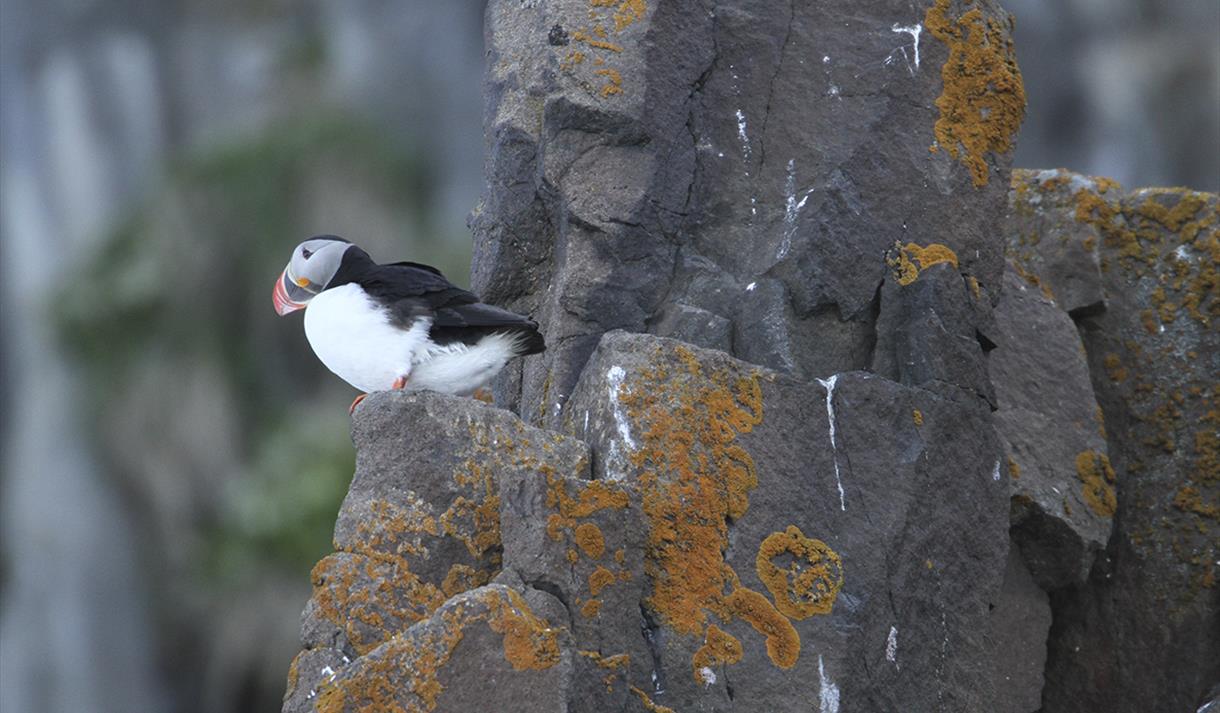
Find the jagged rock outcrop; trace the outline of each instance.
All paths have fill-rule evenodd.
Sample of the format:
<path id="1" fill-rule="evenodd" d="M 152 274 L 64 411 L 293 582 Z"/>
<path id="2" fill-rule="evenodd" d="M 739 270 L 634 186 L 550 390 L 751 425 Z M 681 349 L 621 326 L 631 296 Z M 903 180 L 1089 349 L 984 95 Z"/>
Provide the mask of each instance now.
<path id="1" fill-rule="evenodd" d="M 1033 289 L 1039 288 L 1075 318 L 1086 350 L 1090 376 L 1103 419 L 1109 458 L 1083 458 L 1076 464 L 1086 488 L 1103 496 L 1092 504 L 1114 514 L 1114 532 L 1086 582 L 1053 593 L 1054 623 L 1050 640 L 1044 703 L 1046 711 L 1097 710 L 1128 711 L 1193 710 L 1202 703 L 1203 692 L 1220 678 L 1220 594 L 1215 583 L 1220 561 L 1220 426 L 1216 375 L 1220 373 L 1220 280 L 1220 212 L 1216 195 L 1182 189 L 1125 191 L 1111 181 L 1059 171 L 1019 172 L 1013 183 L 1010 252 Z M 1063 429 L 1087 427 L 1064 420 Z M 1083 405 L 1072 405 L 1085 421 Z"/>
<path id="2" fill-rule="evenodd" d="M 993 3 L 933 2 L 914 18 L 896 2 L 855 5 L 849 17 L 823 5 L 569 0 L 488 4 L 488 189 L 476 214 L 475 288 L 491 299 L 537 315 L 550 346 L 499 379 L 496 398 L 521 416 L 461 399 L 414 393 L 371 396 L 356 413 L 357 475 L 335 532 L 338 553 L 320 562 L 286 710 L 468 710 L 478 692 L 510 711 L 1006 711 L 1145 710 L 1173 683 L 1182 702 L 1201 696 L 1214 648 L 1214 466 L 1214 313 L 1215 197 L 1168 193 L 1121 199 L 1101 195 L 1108 186 L 1077 177 L 1019 179 L 1009 208 L 1007 154 L 1024 106 L 1005 14 Z M 1155 516 L 1173 524 L 1172 534 L 1147 532 Z M 1134 670 L 1140 657 L 1174 668 Z M 1158 389 L 1171 406 L 1145 408 Z"/>
<path id="3" fill-rule="evenodd" d="M 1006 271 L 1003 293 L 995 311 L 995 350 L 990 353 L 989 368 L 998 403 L 995 419 L 1006 450 L 1005 476 L 1012 479 L 1012 525 L 1014 538 L 1030 571 L 1045 591 L 1085 581 L 1096 554 L 1108 541 L 1115 507 L 1114 483 L 1109 474 L 1102 413 L 1095 399 L 1083 346 L 1071 318 L 1054 302 L 1010 270 Z"/>
<path id="4" fill-rule="evenodd" d="M 992 0 L 970 4 L 938 0 L 919 7 L 888 0 L 845 8 L 828 3 L 559 0 L 526 3 L 498 0 L 487 6 L 487 191 L 471 219 L 476 238 L 472 285 L 483 297 L 536 315 L 549 338 L 549 350 L 500 382 L 498 400 L 534 422 L 553 427 L 601 333 L 614 329 L 648 332 L 717 348 L 729 341 L 735 356 L 808 379 L 870 366 L 879 290 L 887 268 L 881 257 L 894 243 L 944 243 L 990 305 L 999 292 L 1003 262 L 999 226 L 1005 212 L 1009 151 L 1024 111 L 1024 94 L 1011 43 L 1008 15 Z"/>

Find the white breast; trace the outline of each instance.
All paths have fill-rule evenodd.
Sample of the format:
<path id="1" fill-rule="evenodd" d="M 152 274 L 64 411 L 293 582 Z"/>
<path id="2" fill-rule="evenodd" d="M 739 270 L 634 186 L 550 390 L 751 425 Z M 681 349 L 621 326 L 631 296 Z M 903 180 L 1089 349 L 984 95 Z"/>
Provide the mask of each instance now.
<path id="1" fill-rule="evenodd" d="M 390 389 L 395 379 L 409 374 L 414 360 L 427 345 L 430 320 L 420 319 L 408 331 L 391 323 L 386 313 L 356 284 L 349 284 L 323 291 L 311 300 L 305 311 L 304 326 L 307 338 L 316 355 L 328 369 L 357 389 L 368 392 Z"/>

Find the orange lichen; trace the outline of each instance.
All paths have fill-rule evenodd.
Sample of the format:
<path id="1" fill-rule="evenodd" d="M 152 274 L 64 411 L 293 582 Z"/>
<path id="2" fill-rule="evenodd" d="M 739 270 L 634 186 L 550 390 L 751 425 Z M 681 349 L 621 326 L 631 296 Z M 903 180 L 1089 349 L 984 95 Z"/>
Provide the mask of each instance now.
<path id="1" fill-rule="evenodd" d="M 1079 452 L 1075 460 L 1077 474 L 1083 485 L 1082 492 L 1086 503 L 1095 514 L 1104 517 L 1113 517 L 1117 507 L 1117 503 L 1114 489 L 1115 473 L 1106 455 L 1090 450 Z"/>
<path id="2" fill-rule="evenodd" d="M 1104 356 L 1103 362 L 1108 376 L 1114 382 L 1119 383 L 1123 382 L 1127 377 L 1127 373 L 1126 369 L 1122 367 L 1120 358 L 1117 354 L 1109 353 Z"/>
<path id="3" fill-rule="evenodd" d="M 1220 519 L 1220 505 L 1204 502 L 1203 495 L 1197 487 L 1188 485 L 1179 489 L 1174 498 L 1173 503 L 1176 508 L 1185 512 L 1192 512 L 1201 516 L 1213 519 Z"/>
<path id="4" fill-rule="evenodd" d="M 918 409 L 913 409 L 913 421 L 916 426 L 922 426 L 924 422 L 923 413 Z"/>
<path id="5" fill-rule="evenodd" d="M 697 683 L 704 683 L 699 669 L 725 664 L 735 664 L 743 658 L 743 647 L 738 639 L 724 631 L 714 624 L 710 624 L 705 633 L 704 643 L 695 653 L 692 659 L 692 672 Z"/>
<path id="6" fill-rule="evenodd" d="M 492 577 L 491 573 L 485 571 L 477 570 L 472 567 L 458 563 L 451 566 L 442 582 L 441 589 L 446 597 L 451 597 L 462 592 L 470 590 L 486 584 Z"/>
<path id="7" fill-rule="evenodd" d="M 613 17 L 616 32 L 620 32 L 633 23 L 643 19 L 646 13 L 647 7 L 645 0 L 590 0 L 590 6 L 596 8 L 605 8 L 612 7 L 616 9 Z"/>
<path id="8" fill-rule="evenodd" d="M 650 713 L 675 713 L 673 709 L 666 706 L 654 703 L 645 691 L 634 686 L 630 686 L 630 690 L 640 698 L 646 710 Z"/>
<path id="9" fill-rule="evenodd" d="M 958 260 L 954 251 L 943 244 L 933 242 L 924 248 L 910 241 L 905 245 L 895 242 L 893 251 L 886 259 L 887 263 L 892 269 L 895 280 L 903 287 L 917 281 L 920 272 L 936 264 L 945 263 L 958 267 Z"/>
<path id="10" fill-rule="evenodd" d="M 949 47 L 949 56 L 941 70 L 943 92 L 935 102 L 940 114 L 934 128 L 936 143 L 930 148 L 934 152 L 942 148 L 969 168 L 976 188 L 984 186 L 990 181 L 986 154 L 1005 154 L 1012 150 L 1013 140 L 1024 117 L 1026 101 L 1023 83 L 1012 42 L 1001 22 L 984 16 L 980 8 L 971 9 L 955 20 L 948 18 L 950 0 L 937 0 L 926 12 L 924 24 L 929 33 Z"/>
<path id="11" fill-rule="evenodd" d="M 346 709 L 365 711 L 421 712 L 434 710 L 444 688 L 438 676 L 470 626 L 483 621 L 493 631 L 502 635 L 505 660 L 516 670 L 537 670 L 549 668 L 559 661 L 558 632 L 532 613 L 522 596 L 513 590 L 493 590 L 442 611 L 430 625 L 389 641 L 374 656 L 354 663 L 355 671 L 350 676 L 322 686 L 317 699 L 316 710 L 320 713 L 338 713 Z"/>
<path id="12" fill-rule="evenodd" d="M 592 559 L 598 559 L 603 555 L 605 548 L 604 536 L 600 528 L 595 524 L 586 522 L 575 527 L 574 536 L 575 541 L 585 555 Z"/>
<path id="13" fill-rule="evenodd" d="M 610 51 L 616 53 L 621 53 L 624 47 L 597 37 L 597 30 L 600 28 L 595 28 L 593 35 L 584 30 L 576 30 L 572 35 L 572 40 L 584 43 L 591 47 Z M 602 34 L 604 37 L 604 30 Z"/>
<path id="14" fill-rule="evenodd" d="M 606 656 L 594 651 L 580 650 L 578 655 L 591 659 L 597 665 L 602 668 L 611 670 L 620 669 L 626 669 L 630 661 L 630 655 L 625 653 L 610 656 Z"/>
<path id="15" fill-rule="evenodd" d="M 582 615 L 587 618 L 594 618 L 600 613 L 601 601 L 596 599 L 590 599 L 583 604 L 580 609 Z"/>
<path id="16" fill-rule="evenodd" d="M 1008 456 L 1008 469 L 1011 478 L 1015 480 L 1020 478 L 1020 468 L 1016 461 L 1012 458 Z"/>
<path id="17" fill-rule="evenodd" d="M 491 630 L 503 635 L 503 645 L 505 658 L 515 670 L 539 670 L 549 668 L 559 661 L 559 650 L 557 630 L 548 626 L 545 621 L 535 615 L 521 595 L 514 590 L 507 590 L 507 603 L 499 596 L 491 595 L 485 600 L 492 611 L 487 623 Z"/>
<path id="18" fill-rule="evenodd" d="M 604 567 L 598 566 L 589 576 L 588 581 L 590 592 L 593 596 L 598 596 L 603 588 L 612 584 L 617 580 L 614 573 Z"/>
<path id="19" fill-rule="evenodd" d="M 792 668 L 798 660 L 801 646 L 800 638 L 790 621 L 783 615 L 762 595 L 750 589 L 740 588 L 733 591 L 726 600 L 730 612 L 748 623 L 757 631 L 766 637 L 766 647 L 769 657 L 776 666 L 785 669 Z"/>
<path id="20" fill-rule="evenodd" d="M 605 76 L 609 82 L 601 87 L 601 92 L 602 96 L 607 97 L 616 94 L 622 93 L 622 79 L 621 75 L 617 70 L 608 68 L 600 69 L 594 71 L 594 75 Z"/>
<path id="21" fill-rule="evenodd" d="M 801 620 L 813 615 L 830 613 L 843 581 L 842 563 L 839 556 L 822 541 L 805 537 L 801 530 L 795 526 L 789 526 L 785 532 L 774 532 L 762 542 L 756 557 L 756 570 L 759 578 L 771 593 L 777 609 L 792 619 Z M 782 567 L 775 563 L 782 558 L 787 564 Z"/>
<path id="22" fill-rule="evenodd" d="M 981 286 L 978 280 L 973 276 L 967 276 L 967 283 L 975 299 L 980 299 L 981 295 Z"/>
<path id="23" fill-rule="evenodd" d="M 735 442 L 738 434 L 748 432 L 762 420 L 761 392 L 757 375 L 732 379 L 725 373 L 705 377 L 695 357 L 682 347 L 677 357 L 689 356 L 687 375 L 668 379 L 661 369 L 645 370 L 618 396 L 636 423 L 640 423 L 641 447 L 631 456 L 635 465 L 643 470 L 640 477 L 643 507 L 650 524 L 645 568 L 654 586 L 647 603 L 677 632 L 695 635 L 702 633 L 708 611 L 723 612 L 723 593 L 737 578 L 722 557 L 727 545 L 727 519 L 741 518 L 748 507 L 748 493 L 757 483 L 752 457 Z M 698 375 L 688 373 L 692 364 Z"/>
<path id="24" fill-rule="evenodd" d="M 405 560 L 371 551 L 363 555 L 340 553 L 330 555 L 319 561 L 312 570 L 313 600 L 321 617 L 342 629 L 356 652 L 363 655 L 388 639 L 393 633 L 425 618 L 444 601 L 445 596 L 439 588 L 422 580 L 410 570 Z"/>

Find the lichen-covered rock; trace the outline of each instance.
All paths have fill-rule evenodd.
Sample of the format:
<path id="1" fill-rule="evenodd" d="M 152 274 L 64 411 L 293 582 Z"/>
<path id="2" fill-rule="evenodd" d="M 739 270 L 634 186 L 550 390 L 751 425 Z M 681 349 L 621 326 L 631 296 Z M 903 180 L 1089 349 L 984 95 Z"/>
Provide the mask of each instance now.
<path id="1" fill-rule="evenodd" d="M 733 323 L 732 354 L 810 379 L 869 366 L 878 289 L 887 270 L 882 257 L 895 241 L 947 245 L 989 308 L 998 293 L 1003 263 L 999 225 L 1006 209 L 1009 154 L 1024 111 L 1024 93 L 1011 42 L 1009 17 L 994 0 L 938 0 L 917 5 L 890 0 L 852 4 L 619 0 L 495 0 L 487 6 L 487 188 L 471 222 L 476 238 L 472 283 L 484 298 L 536 315 L 551 348 L 499 379 L 497 401 L 553 428 L 602 332 L 615 329 L 673 335 L 674 305 L 703 310 Z"/>
<path id="2" fill-rule="evenodd" d="M 997 348 L 990 352 L 988 367 L 998 403 L 995 421 L 1006 448 L 1004 475 L 1012 480 L 1012 524 L 1014 537 L 1034 578 L 1046 591 L 1085 581 L 1095 556 L 1108 542 L 1115 503 L 1114 474 L 1108 460 L 1101 413 L 1094 395 L 1083 345 L 1070 317 L 1056 304 L 1010 269 L 1005 275 L 1004 291 L 994 313 L 996 326 L 992 333 Z"/>
<path id="3" fill-rule="evenodd" d="M 1095 393 L 1102 410 L 1112 473 L 1098 460 L 1091 465 L 1095 482 L 1115 478 L 1116 506 L 1113 536 L 1085 585 L 1055 594 L 1044 703 L 1047 711 L 1096 710 L 1131 711 L 1193 709 L 1208 686 L 1220 678 L 1220 608 L 1215 585 L 1220 552 L 1220 423 L 1216 377 L 1220 372 L 1220 280 L 1220 215 L 1216 196 L 1179 189 L 1124 191 L 1111 181 L 1060 172 L 1020 173 L 1014 181 L 1010 252 L 1030 277 L 1056 294 L 1060 284 L 1054 276 L 1076 270 L 1058 263 L 1082 254 L 1096 254 L 1104 305 L 1077 313 Z M 1083 227 L 1049 235 L 1037 233 L 1041 226 L 1075 224 Z"/>
<path id="4" fill-rule="evenodd" d="M 322 660 L 335 673 L 343 667 L 333 660 L 356 661 L 434 612 L 451 597 L 489 582 L 501 569 L 500 511 L 501 479 L 548 472 L 576 476 L 589 469 L 588 447 L 578 441 L 528 427 L 514 415 L 477 402 L 428 392 L 389 392 L 370 395 L 356 410 L 352 433 L 357 455 L 355 476 L 338 516 L 334 539 L 336 551 L 319 562 L 312 572 L 314 590 L 302 617 L 302 644 L 306 650 L 329 651 L 300 659 L 310 665 L 297 667 L 296 690 L 318 690 Z"/>
<path id="5" fill-rule="evenodd" d="M 566 713 L 566 686 L 572 661 L 564 630 L 536 614 L 520 591 L 501 584 L 492 584 L 454 596 L 432 614 L 341 669 L 322 669 L 326 674 L 301 701 L 299 694 L 289 699 L 284 711 L 314 711 L 325 713 L 384 711 L 458 713 L 489 709 L 546 713 Z"/>
<path id="6" fill-rule="evenodd" d="M 569 704 L 572 711 L 634 710 L 640 702 L 631 687 L 649 679 L 652 663 L 641 612 L 644 585 L 643 542 L 645 535 L 638 496 L 627 483 L 568 476 L 551 471 L 533 474 L 518 474 L 502 479 L 501 518 L 506 570 L 520 577 L 531 588 L 555 594 L 565 606 L 574 655 Z"/>
<path id="7" fill-rule="evenodd" d="M 991 710 L 998 699 L 988 688 L 989 606 L 999 602 L 1008 546 L 1008 479 L 999 477 L 1003 454 L 982 399 L 951 399 L 862 372 L 837 375 L 823 384 L 804 382 L 709 351 L 650 336 L 614 332 L 603 337 L 565 409 L 564 427 L 593 447 L 595 482 L 626 490 L 642 521 L 644 639 L 651 654 L 646 678 L 630 681 L 655 703 L 677 710 L 804 710 L 821 700 L 845 710 Z M 1029 682 L 1022 700 L 1037 699 L 1038 685 Z M 638 613 L 614 625 L 626 628 L 638 623 Z"/>

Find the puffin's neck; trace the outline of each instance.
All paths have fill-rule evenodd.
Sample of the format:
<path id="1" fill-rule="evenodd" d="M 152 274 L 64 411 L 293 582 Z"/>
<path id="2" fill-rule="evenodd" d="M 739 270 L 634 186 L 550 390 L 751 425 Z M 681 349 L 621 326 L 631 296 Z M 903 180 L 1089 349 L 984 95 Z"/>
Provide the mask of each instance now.
<path id="1" fill-rule="evenodd" d="M 347 284 L 357 282 L 373 268 L 377 265 L 367 253 L 355 245 L 351 245 L 345 252 L 341 260 L 339 268 L 323 290 L 327 290 Z"/>

